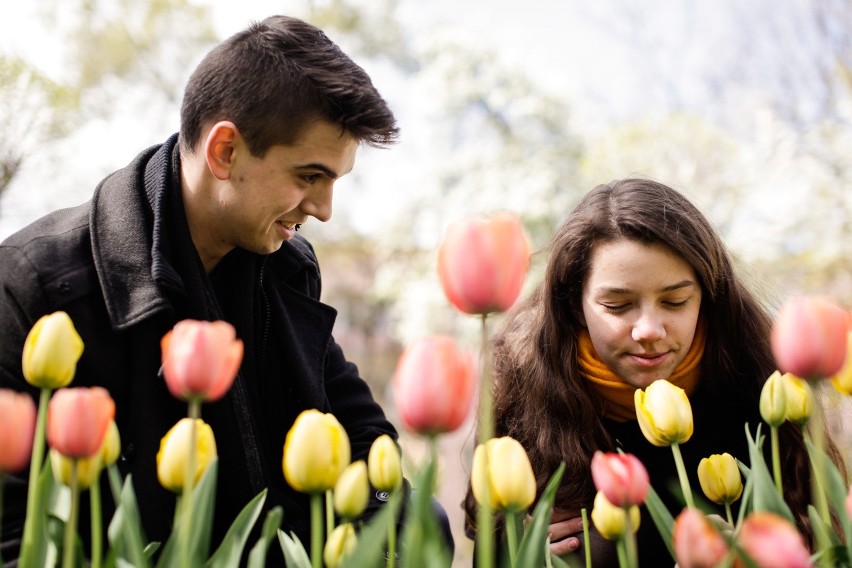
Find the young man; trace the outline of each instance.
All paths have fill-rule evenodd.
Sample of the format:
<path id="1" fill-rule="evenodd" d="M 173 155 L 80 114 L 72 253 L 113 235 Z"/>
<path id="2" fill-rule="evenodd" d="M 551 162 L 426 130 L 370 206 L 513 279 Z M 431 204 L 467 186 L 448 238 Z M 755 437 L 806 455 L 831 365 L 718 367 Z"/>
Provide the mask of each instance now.
<path id="1" fill-rule="evenodd" d="M 176 497 L 158 485 L 155 459 L 161 437 L 186 413 L 186 405 L 170 396 L 160 371 L 160 338 L 181 319 L 225 320 L 233 324 L 246 349 L 238 377 L 225 399 L 203 406 L 202 418 L 213 427 L 219 452 L 218 487 L 213 539 L 217 543 L 243 506 L 265 487 L 269 489 L 267 504 L 284 506 L 284 529 L 310 541 L 307 498 L 288 488 L 280 466 L 285 435 L 299 412 L 310 407 L 333 413 L 349 433 L 353 459 L 366 459 L 372 441 L 381 434 L 397 435 L 353 365 L 346 360 L 331 335 L 336 311 L 319 302 L 321 280 L 312 246 L 295 232 L 311 217 L 327 222 L 332 213 L 332 189 L 336 180 L 352 170 L 359 145 L 385 146 L 395 142 L 398 132 L 394 116 L 365 73 L 317 28 L 296 19 L 276 15 L 233 36 L 210 52 L 190 77 L 182 104 L 180 133 L 141 153 L 129 165 L 102 180 L 89 203 L 49 214 L 0 244 L 0 387 L 27 390 L 20 367 L 25 336 L 39 317 L 62 309 L 70 315 L 86 346 L 72 386 L 106 386 L 116 403 L 116 419 L 122 438 L 121 471 L 132 475 L 147 538 L 163 542 L 169 534 Z M 25 513 L 26 480 L 7 477 L 2 552 L 6 560 L 16 556 Z"/>

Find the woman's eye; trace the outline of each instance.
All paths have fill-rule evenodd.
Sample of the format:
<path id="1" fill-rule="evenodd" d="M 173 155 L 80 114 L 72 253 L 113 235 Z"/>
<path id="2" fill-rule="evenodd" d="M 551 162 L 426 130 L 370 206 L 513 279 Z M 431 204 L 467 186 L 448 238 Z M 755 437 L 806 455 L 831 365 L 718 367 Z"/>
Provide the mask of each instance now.
<path id="1" fill-rule="evenodd" d="M 687 300 L 671 301 L 665 301 L 664 304 L 669 307 L 674 308 L 678 308 L 683 307 L 688 303 L 689 299 L 685 299 Z"/>
<path id="2" fill-rule="evenodd" d="M 607 312 L 616 313 L 623 312 L 628 308 L 630 304 L 601 304 Z"/>

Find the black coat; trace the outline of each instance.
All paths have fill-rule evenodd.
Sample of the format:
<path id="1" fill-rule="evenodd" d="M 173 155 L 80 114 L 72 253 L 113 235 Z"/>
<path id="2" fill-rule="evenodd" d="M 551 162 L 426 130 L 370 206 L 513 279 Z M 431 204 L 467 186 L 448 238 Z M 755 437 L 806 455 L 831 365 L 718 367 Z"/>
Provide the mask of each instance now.
<path id="1" fill-rule="evenodd" d="M 186 404 L 171 397 L 160 373 L 160 338 L 181 319 L 224 319 L 234 324 L 245 345 L 244 361 L 233 387 L 222 400 L 202 406 L 202 417 L 215 432 L 219 456 L 219 475 L 213 543 L 218 542 L 240 509 L 263 488 L 269 488 L 267 506 L 284 506 L 284 530 L 293 530 L 307 543 L 309 524 L 307 498 L 291 490 L 284 480 L 281 463 L 285 436 L 300 410 L 315 408 L 335 414 L 350 436 L 353 459 L 366 459 L 372 441 L 381 434 L 397 435 L 353 365 L 347 361 L 331 334 L 337 311 L 319 301 L 321 282 L 317 260 L 308 242 L 299 236 L 287 242 L 277 252 L 264 256 L 236 249 L 207 278 L 191 242 L 179 193 L 179 159 L 175 137 L 140 154 L 131 164 L 104 179 L 90 201 L 80 206 L 51 213 L 0 244 L 0 387 L 33 390 L 22 380 L 21 357 L 25 337 L 38 318 L 61 309 L 70 315 L 85 345 L 72 386 L 106 386 L 116 403 L 116 421 L 122 437 L 121 472 L 132 475 L 148 540 L 164 541 L 170 531 L 176 497 L 157 483 L 155 458 L 161 438 L 186 412 Z M 4 558 L 8 559 L 22 528 L 26 495 L 25 475 L 7 480 L 3 516 Z"/>

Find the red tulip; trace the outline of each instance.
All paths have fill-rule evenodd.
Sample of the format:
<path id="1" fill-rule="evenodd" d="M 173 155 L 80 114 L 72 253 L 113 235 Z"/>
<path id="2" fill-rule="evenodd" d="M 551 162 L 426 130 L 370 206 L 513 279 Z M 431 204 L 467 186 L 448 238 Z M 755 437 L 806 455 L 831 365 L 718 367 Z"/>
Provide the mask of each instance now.
<path id="1" fill-rule="evenodd" d="M 446 296 L 457 309 L 468 314 L 484 314 L 504 311 L 511 307 L 519 295 L 530 260 L 529 243 L 519 218 L 507 213 L 498 213 L 489 219 L 473 218 L 450 225 L 438 253 L 438 274 Z"/>
<path id="2" fill-rule="evenodd" d="M 775 514 L 763 511 L 753 513 L 744 520 L 738 536 L 738 543 L 752 561 L 760 566 L 770 566 L 780 568 L 807 568 L 813 566 L 809 552 L 801 535 L 790 522 Z"/>
<path id="3" fill-rule="evenodd" d="M 461 425 L 469 413 L 475 388 L 476 376 L 476 366 L 472 354 L 459 349 L 452 338 L 443 336 L 420 339 L 405 350 L 399 361 L 392 381 L 396 408 L 405 427 L 414 432 L 429 434 L 452 431 Z"/>
<path id="4" fill-rule="evenodd" d="M 685 508 L 676 518 L 673 531 L 673 541 L 677 563 L 680 568 L 712 568 L 718 566 L 728 553 L 728 546 L 721 534 L 713 527 L 703 513 L 693 508 Z"/>
<path id="5" fill-rule="evenodd" d="M 6 389 L 0 389 L 0 473 L 16 473 L 22 470 L 29 462 L 33 444 L 36 422 L 36 409 L 34 401 L 29 395 Z"/>
<path id="6" fill-rule="evenodd" d="M 115 404 L 107 390 L 101 387 L 79 387 L 75 388 L 64 388 L 55 392 L 49 403 L 47 419 L 47 441 L 50 446 L 64 456 L 72 458 L 89 458 L 100 451 L 108 429 L 115 416 Z"/>
<path id="7" fill-rule="evenodd" d="M 847 346 L 847 336 L 850 324 L 850 316 L 847 311 L 825 298 L 813 297 L 796 297 L 787 302 L 782 308 L 773 325 L 771 337 L 772 350 L 781 371 L 790 373 L 803 378 L 820 378 L 834 375 L 839 372 L 844 362 Z"/>
<path id="8" fill-rule="evenodd" d="M 602 492 L 608 501 L 614 505 L 622 507 L 643 504 L 649 487 L 649 478 L 646 468 L 638 458 L 631 454 L 606 453 L 596 450 L 591 462 L 591 470 L 594 483 L 597 489 Z"/>
<path id="9" fill-rule="evenodd" d="M 237 338 L 233 325 L 223 321 L 209 322 L 205 321 L 183 320 L 164 336 L 161 342 L 163 367 L 166 383 L 172 395 L 182 400 L 199 399 L 206 401 L 215 401 L 222 397 L 232 385 L 242 361 L 243 353 L 243 342 Z"/>

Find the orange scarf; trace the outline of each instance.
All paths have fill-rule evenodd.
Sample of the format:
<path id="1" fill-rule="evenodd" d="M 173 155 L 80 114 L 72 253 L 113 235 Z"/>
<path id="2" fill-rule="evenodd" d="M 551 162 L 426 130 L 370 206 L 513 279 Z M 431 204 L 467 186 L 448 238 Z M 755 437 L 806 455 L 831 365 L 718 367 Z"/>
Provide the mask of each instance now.
<path id="1" fill-rule="evenodd" d="M 579 352 L 578 356 L 581 374 L 591 382 L 594 388 L 604 402 L 604 417 L 623 422 L 636 419 L 634 399 L 635 388 L 613 372 L 599 357 L 594 348 L 588 331 L 584 330 L 579 336 Z M 688 396 L 694 391 L 699 379 L 699 364 L 703 355 L 706 337 L 706 329 L 700 319 L 691 346 L 684 359 L 667 380 L 685 391 Z"/>

